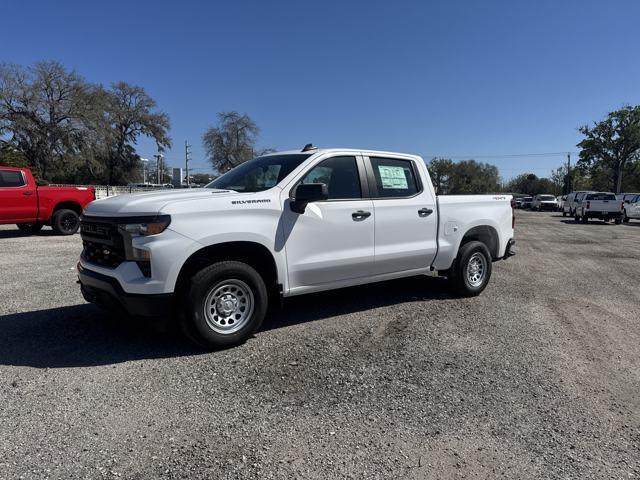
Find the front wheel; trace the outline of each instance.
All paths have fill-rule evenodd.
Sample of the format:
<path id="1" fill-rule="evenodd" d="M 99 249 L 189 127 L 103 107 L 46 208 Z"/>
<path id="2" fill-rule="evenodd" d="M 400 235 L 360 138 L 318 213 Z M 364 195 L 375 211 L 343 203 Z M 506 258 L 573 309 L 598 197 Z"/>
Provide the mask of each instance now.
<path id="1" fill-rule="evenodd" d="M 562 214 L 563 215 L 561 216 L 566 217 L 566 213 L 563 209 Z"/>
<path id="2" fill-rule="evenodd" d="M 51 224 L 54 231 L 60 235 L 73 235 L 78 231 L 79 225 L 79 214 L 73 210 L 67 209 L 59 209 L 53 216 Z"/>
<path id="3" fill-rule="evenodd" d="M 468 297 L 479 295 L 486 287 L 489 281 L 492 270 L 492 261 L 490 252 L 484 243 L 477 241 L 471 241 L 461 246 L 456 259 L 449 273 L 449 281 L 455 292 L 462 296 Z"/>
<path id="4" fill-rule="evenodd" d="M 249 265 L 236 261 L 222 261 L 211 265 L 198 272 L 191 280 L 191 284 L 185 296 L 186 308 L 183 319 L 183 329 L 189 338 L 202 346 L 209 348 L 224 348 L 244 342 L 261 326 L 268 307 L 268 292 L 264 281 L 259 273 Z"/>
<path id="5" fill-rule="evenodd" d="M 25 232 L 30 233 L 35 233 L 41 230 L 44 224 L 40 223 L 19 223 L 21 224 L 17 224 L 18 229 Z"/>

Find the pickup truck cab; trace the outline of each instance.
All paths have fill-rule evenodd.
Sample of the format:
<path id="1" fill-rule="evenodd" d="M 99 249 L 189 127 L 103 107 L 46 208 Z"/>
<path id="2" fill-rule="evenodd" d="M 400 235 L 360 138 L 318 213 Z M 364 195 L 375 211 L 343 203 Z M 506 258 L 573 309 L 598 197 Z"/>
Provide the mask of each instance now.
<path id="1" fill-rule="evenodd" d="M 242 342 L 260 326 L 269 305 L 284 297 L 415 275 L 442 275 L 448 277 L 457 292 L 465 296 L 479 295 L 491 277 L 492 261 L 513 255 L 514 234 L 511 195 L 436 196 L 424 161 L 419 156 L 387 152 L 340 149 L 320 149 L 307 145 L 304 149 L 266 155 L 244 163 L 215 180 L 204 188 L 131 194 L 97 200 L 87 208 L 80 223 L 84 247 L 78 266 L 82 293 L 87 301 L 139 315 L 152 316 L 176 311 L 187 336 L 210 348 Z"/>
<path id="2" fill-rule="evenodd" d="M 576 204 L 574 217 L 575 221 L 581 221 L 586 224 L 590 218 L 595 218 L 600 219 L 606 222 L 613 219 L 616 224 L 620 224 L 622 220 L 622 213 L 623 203 L 619 201 L 614 193 L 604 192 L 586 193 Z"/>
<path id="3" fill-rule="evenodd" d="M 570 217 L 575 215 L 575 209 L 582 199 L 586 195 L 590 193 L 596 193 L 592 191 L 574 191 L 567 195 L 566 199 L 562 207 L 563 216 L 569 215 Z"/>
<path id="4" fill-rule="evenodd" d="M 0 167 L 0 224 L 16 224 L 20 230 L 32 233 L 39 231 L 44 225 L 50 225 L 57 234 L 64 235 L 70 235 L 76 233 L 79 227 L 79 218 L 84 208 L 95 199 L 95 189 L 91 187 L 59 187 L 37 186 L 34 178 L 30 170 L 26 168 Z"/>

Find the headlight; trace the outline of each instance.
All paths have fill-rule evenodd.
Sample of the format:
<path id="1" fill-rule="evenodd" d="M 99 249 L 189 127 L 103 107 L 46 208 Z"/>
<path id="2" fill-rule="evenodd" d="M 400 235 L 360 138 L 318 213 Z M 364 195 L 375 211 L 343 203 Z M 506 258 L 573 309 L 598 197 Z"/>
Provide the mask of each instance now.
<path id="1" fill-rule="evenodd" d="M 150 236 L 159 234 L 166 230 L 170 224 L 171 219 L 169 215 L 156 215 L 158 216 L 140 217 L 133 217 L 128 220 L 132 223 L 122 223 L 117 226 L 124 240 L 125 259 L 129 261 L 148 262 L 151 260 L 151 251 L 146 249 L 138 248 L 133 247 L 133 238 Z"/>
<path id="2" fill-rule="evenodd" d="M 155 235 L 163 232 L 170 225 L 170 216 L 166 215 L 159 215 L 159 216 L 144 218 L 137 217 L 135 222 L 118 225 L 121 232 L 131 237 L 146 236 Z"/>

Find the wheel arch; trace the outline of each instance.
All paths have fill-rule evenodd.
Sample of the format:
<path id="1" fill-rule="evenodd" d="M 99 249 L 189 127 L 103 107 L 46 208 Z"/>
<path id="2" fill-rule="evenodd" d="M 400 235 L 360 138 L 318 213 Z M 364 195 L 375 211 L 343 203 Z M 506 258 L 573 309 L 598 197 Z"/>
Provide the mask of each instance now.
<path id="1" fill-rule="evenodd" d="M 471 241 L 479 241 L 485 244 L 492 256 L 492 259 L 496 259 L 499 257 L 500 245 L 500 239 L 497 231 L 493 226 L 487 225 L 478 225 L 469 229 L 462 237 L 458 250 L 465 244 Z"/>
<path id="2" fill-rule="evenodd" d="M 63 209 L 67 209 L 75 211 L 79 215 L 81 215 L 83 210 L 80 204 L 74 201 L 63 201 L 56 204 L 52 210 L 51 217 L 53 217 L 57 211 Z"/>
<path id="3" fill-rule="evenodd" d="M 176 278 L 175 291 L 182 294 L 188 286 L 190 278 L 199 270 L 218 261 L 231 260 L 244 262 L 256 269 L 264 280 L 270 293 L 281 293 L 281 282 L 278 276 L 278 270 L 276 261 L 269 249 L 260 243 L 249 241 L 230 241 L 203 247 L 191 254 L 183 264 Z"/>

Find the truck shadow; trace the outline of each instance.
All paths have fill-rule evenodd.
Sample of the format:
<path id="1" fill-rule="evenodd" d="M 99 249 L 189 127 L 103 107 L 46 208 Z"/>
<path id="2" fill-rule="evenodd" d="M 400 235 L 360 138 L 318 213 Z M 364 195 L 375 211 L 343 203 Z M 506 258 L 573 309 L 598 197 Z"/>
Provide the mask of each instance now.
<path id="1" fill-rule="evenodd" d="M 140 320 L 116 318 L 89 303 L 71 306 L 0 316 L 0 365 L 27 366 L 38 368 L 64 368 L 106 365 L 135 360 L 168 358 L 209 353 L 194 346 L 175 333 L 176 328 L 150 328 L 149 324 Z M 265 331 L 405 302 L 444 299 L 450 298 L 443 280 L 424 277 L 410 278 L 328 292 L 295 297 L 285 300 L 283 308 L 269 315 L 261 328 Z"/>
<path id="2" fill-rule="evenodd" d="M 43 237 L 56 236 L 57 234 L 51 229 L 44 229 L 39 231 L 35 233 L 30 233 L 24 232 L 16 228 L 17 229 L 0 229 L 0 239 L 7 238 L 11 238 L 30 237 L 28 236 L 37 237 Z"/>
<path id="3" fill-rule="evenodd" d="M 391 305 L 419 301 L 448 299 L 453 297 L 448 289 L 447 282 L 443 279 L 422 276 L 401 279 L 318 293 L 292 297 L 285 300 L 282 309 L 274 312 L 265 321 L 261 330 L 270 330 L 332 317 L 370 310 Z"/>

